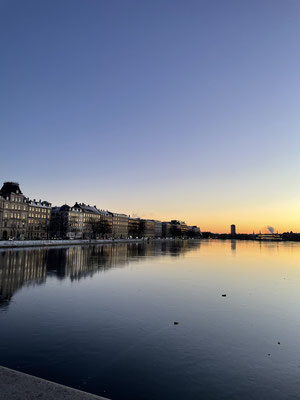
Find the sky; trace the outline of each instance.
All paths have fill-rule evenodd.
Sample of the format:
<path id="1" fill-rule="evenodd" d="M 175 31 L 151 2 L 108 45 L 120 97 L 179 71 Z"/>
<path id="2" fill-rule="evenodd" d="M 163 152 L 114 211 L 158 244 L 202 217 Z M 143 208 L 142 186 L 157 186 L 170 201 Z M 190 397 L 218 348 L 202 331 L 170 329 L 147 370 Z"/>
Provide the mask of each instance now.
<path id="1" fill-rule="evenodd" d="M 50 201 L 54 205 L 73 204 L 77 201 L 118 212 L 159 220 L 179 219 L 200 227 L 202 231 L 229 232 L 231 222 L 236 224 L 238 233 L 265 230 L 267 225 L 274 226 L 276 231 L 300 231 L 300 99 L 299 82 L 300 60 L 300 2 L 296 0 L 150 0 L 0 0 L 0 182 L 7 180 L 18 181 L 25 196 Z"/>

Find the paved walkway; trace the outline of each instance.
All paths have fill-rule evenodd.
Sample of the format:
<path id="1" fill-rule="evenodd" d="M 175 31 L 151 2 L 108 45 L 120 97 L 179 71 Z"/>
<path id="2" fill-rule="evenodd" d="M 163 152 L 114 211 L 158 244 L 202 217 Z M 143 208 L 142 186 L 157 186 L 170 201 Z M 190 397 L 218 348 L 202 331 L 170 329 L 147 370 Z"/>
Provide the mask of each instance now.
<path id="1" fill-rule="evenodd" d="M 4 367 L 0 367 L 0 400 L 79 400 L 108 400 L 101 397 L 97 396 L 54 383 L 32 376 L 13 370 Z"/>

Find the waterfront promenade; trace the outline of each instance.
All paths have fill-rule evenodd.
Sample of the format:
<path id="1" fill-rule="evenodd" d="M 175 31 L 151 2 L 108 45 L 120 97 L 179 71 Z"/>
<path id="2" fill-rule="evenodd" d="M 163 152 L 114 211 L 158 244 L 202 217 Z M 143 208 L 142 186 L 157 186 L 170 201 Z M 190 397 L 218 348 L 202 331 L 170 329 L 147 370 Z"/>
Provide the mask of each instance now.
<path id="1" fill-rule="evenodd" d="M 106 244 L 121 243 L 140 243 L 147 242 L 147 239 L 114 239 L 92 240 L 85 240 L 79 239 L 81 240 L 43 240 L 21 241 L 0 241 L 0 248 L 9 248 L 32 247 L 42 247 L 61 246 L 84 245 Z M 175 240 L 173 239 L 150 239 L 153 240 Z"/>

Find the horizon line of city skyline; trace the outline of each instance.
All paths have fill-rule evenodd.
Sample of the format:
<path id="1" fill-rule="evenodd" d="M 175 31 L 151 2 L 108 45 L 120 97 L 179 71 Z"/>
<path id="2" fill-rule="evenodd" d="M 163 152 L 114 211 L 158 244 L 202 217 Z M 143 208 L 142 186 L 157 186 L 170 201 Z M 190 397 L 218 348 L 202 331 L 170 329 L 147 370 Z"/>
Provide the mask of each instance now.
<path id="1" fill-rule="evenodd" d="M 254 234 L 260 233 L 258 234 L 271 233 L 283 233 L 287 232 L 289 233 L 294 231 L 290 230 L 286 230 L 280 231 L 274 227 L 269 225 L 266 225 L 261 228 L 257 230 L 253 230 L 249 229 L 248 231 L 241 231 L 237 234 Z M 123 211 L 112 211 L 107 208 L 103 208 L 93 205 L 95 207 L 99 210 L 117 214 L 122 214 L 127 216 L 130 218 L 142 219 L 155 221 L 157 218 L 146 217 L 144 216 L 139 216 L 134 213 L 127 213 Z M 217 234 L 228 234 L 232 233 L 231 227 L 234 225 L 236 227 L 235 230 L 237 229 L 238 225 L 230 223 L 228 225 L 228 230 L 222 231 L 210 229 L 201 229 L 198 224 L 189 224 L 186 225 L 199 227 L 202 232 Z M 12 180 L 4 180 L 3 183 L 14 183 L 18 185 L 20 184 L 18 180 L 10 179 Z M 57 205 L 53 206 L 53 202 L 48 202 L 51 204 L 52 208 L 59 207 L 66 205 L 70 207 L 67 201 L 66 201 L 60 206 Z M 73 205 L 80 204 L 90 206 L 90 204 L 83 202 L 75 201 Z M 171 220 L 183 221 L 183 218 L 172 218 Z M 33 199 L 30 201 L 37 202 L 41 202 L 41 199 L 37 200 Z M 168 222 L 166 217 L 165 219 L 161 219 L 161 222 Z M 27 197 L 28 200 L 31 197 Z M 151 212 L 148 213 L 151 214 Z"/>
<path id="2" fill-rule="evenodd" d="M 31 199 L 24 195 L 17 181 L 5 181 L 0 191 L 0 240 L 16 240 L 61 239 L 94 239 L 121 238 L 121 239 L 142 237 L 146 238 L 177 237 L 201 237 L 201 231 L 196 225 L 188 226 L 184 221 L 178 220 L 163 221 L 133 217 L 123 214 L 97 208 L 96 204 L 92 206 L 77 202 L 72 207 L 66 204 L 53 207 L 50 201 Z"/>

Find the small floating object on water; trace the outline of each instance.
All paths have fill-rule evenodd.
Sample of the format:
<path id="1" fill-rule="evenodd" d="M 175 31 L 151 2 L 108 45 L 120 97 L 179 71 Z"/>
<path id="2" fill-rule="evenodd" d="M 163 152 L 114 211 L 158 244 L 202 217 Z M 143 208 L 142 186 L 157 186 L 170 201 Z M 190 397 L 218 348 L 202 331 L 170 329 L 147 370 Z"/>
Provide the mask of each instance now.
<path id="1" fill-rule="evenodd" d="M 276 343 L 279 345 L 280 345 L 280 342 Z"/>
<path id="2" fill-rule="evenodd" d="M 174 321 L 174 325 L 178 325 L 180 323 L 178 321 Z"/>
<path id="3" fill-rule="evenodd" d="M 227 295 L 226 294 L 222 294 L 222 297 L 226 297 Z"/>
<path id="4" fill-rule="evenodd" d="M 268 356 L 270 356 L 270 353 L 268 353 Z"/>

